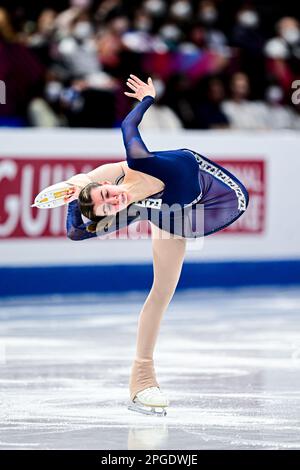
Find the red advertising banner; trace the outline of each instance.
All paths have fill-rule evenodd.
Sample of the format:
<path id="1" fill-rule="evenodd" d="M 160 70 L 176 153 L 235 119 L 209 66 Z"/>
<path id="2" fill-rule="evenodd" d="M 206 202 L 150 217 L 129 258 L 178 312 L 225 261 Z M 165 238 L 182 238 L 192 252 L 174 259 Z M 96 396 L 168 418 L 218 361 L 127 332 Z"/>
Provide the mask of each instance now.
<path id="1" fill-rule="evenodd" d="M 265 195 L 266 191 L 265 172 L 265 161 L 261 160 L 238 160 L 219 160 L 216 162 L 223 166 L 237 177 L 243 184 L 246 188 L 249 194 L 249 205 L 245 214 L 230 226 L 218 233 L 222 234 L 227 233 L 249 234 L 254 233 L 258 234 L 263 232 L 265 228 L 265 220 L 266 206 Z"/>
<path id="2" fill-rule="evenodd" d="M 66 206 L 50 210 L 33 208 L 29 207 L 33 202 L 35 197 L 41 190 L 50 185 L 67 179 L 77 173 L 85 173 L 105 163 L 112 162 L 112 160 L 84 158 L 71 160 L 66 158 L 9 158 L 0 160 L 0 239 L 23 238 L 58 237 L 66 237 L 65 224 Z M 235 160 L 218 160 L 218 163 L 224 166 L 241 180 L 249 191 L 250 197 L 250 203 L 246 214 L 225 230 L 219 233 L 259 234 L 263 232 L 265 220 L 265 162 L 261 160 Z M 144 222 L 142 231 L 144 231 Z"/>

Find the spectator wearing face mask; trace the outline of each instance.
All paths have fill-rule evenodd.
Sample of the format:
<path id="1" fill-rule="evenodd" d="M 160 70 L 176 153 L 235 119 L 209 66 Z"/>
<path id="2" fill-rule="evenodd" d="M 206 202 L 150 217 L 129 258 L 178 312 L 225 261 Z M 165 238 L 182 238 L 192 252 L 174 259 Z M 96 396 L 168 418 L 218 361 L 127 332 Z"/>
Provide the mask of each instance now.
<path id="1" fill-rule="evenodd" d="M 248 6 L 239 10 L 236 15 L 236 22 L 233 28 L 231 40 L 232 47 L 236 48 L 239 67 L 240 69 L 244 70 L 251 80 L 253 90 L 258 95 L 262 96 L 264 89 L 264 85 L 263 80 L 265 63 L 263 54 L 264 38 L 260 31 L 260 20 L 259 13 L 253 8 Z"/>
<path id="2" fill-rule="evenodd" d="M 28 47 L 19 43 L 17 36 L 12 26 L 10 17 L 6 9 L 0 8 L 0 79 L 4 81 L 7 85 L 6 92 L 6 103 L 0 105 L 0 125 L 9 126 L 20 126 L 27 125 L 27 113 L 28 105 L 33 97 L 40 94 L 43 82 L 45 70 L 41 64 Z"/>
<path id="3" fill-rule="evenodd" d="M 175 113 L 179 118 L 184 128 L 191 129 L 197 129 L 198 125 L 194 107 L 195 95 L 195 88 L 186 74 L 178 73 L 172 75 L 168 81 L 164 97 L 164 101 Z"/>
<path id="4" fill-rule="evenodd" d="M 236 17 L 236 22 L 233 29 L 232 35 L 233 45 L 250 52 L 254 57 L 262 53 L 264 42 L 264 38 L 260 32 L 259 26 L 260 24 L 260 18 L 258 12 L 254 8 L 246 7 L 238 11 Z"/>
<path id="5" fill-rule="evenodd" d="M 289 94 L 292 81 L 300 75 L 300 27 L 299 22 L 296 18 L 290 17 L 282 17 L 276 26 L 277 36 L 271 39 L 266 43 L 264 51 L 267 58 L 267 71 L 270 77 L 271 75 L 282 87 Z"/>
<path id="6" fill-rule="evenodd" d="M 164 95 L 165 91 L 165 85 L 162 80 L 157 78 L 153 80 L 154 85 L 156 90 L 156 98 L 155 102 L 144 116 L 143 120 L 140 125 L 140 128 L 142 131 L 153 130 L 160 132 L 162 132 L 166 130 L 171 131 L 175 131 L 184 128 L 180 120 L 173 110 L 163 102 Z"/>
<path id="7" fill-rule="evenodd" d="M 61 40 L 58 46 L 58 58 L 64 65 L 68 74 L 68 78 L 72 80 L 85 80 L 88 85 L 95 88 L 114 88 L 113 80 L 110 80 L 110 76 L 102 71 L 101 50 L 101 41 L 96 39 L 94 26 L 87 13 L 79 13 L 79 16 L 73 21 L 69 35 Z M 115 28 L 119 18 L 114 18 L 114 22 Z"/>
<path id="8" fill-rule="evenodd" d="M 142 6 L 146 12 L 150 14 L 153 19 L 159 19 L 165 16 L 166 15 L 167 7 L 167 2 L 164 0 L 144 0 L 146 1 L 142 2 Z"/>
<path id="9" fill-rule="evenodd" d="M 204 29 L 205 40 L 208 48 L 226 56 L 230 54 L 228 46 L 228 42 L 226 37 L 224 33 L 219 29 L 217 27 L 219 16 L 217 8 L 215 2 L 208 0 L 203 1 L 199 2 L 197 15 L 197 19 Z"/>
<path id="10" fill-rule="evenodd" d="M 239 68 L 245 71 L 251 81 L 253 91 L 258 95 L 262 96 L 264 91 L 264 81 L 262 78 L 264 75 L 265 64 L 263 52 L 263 48 L 265 40 L 260 31 L 260 17 L 258 11 L 250 6 L 246 6 L 238 11 L 236 15 L 236 22 L 233 28 L 231 45 L 236 48 L 238 55 L 238 60 Z"/>
<path id="11" fill-rule="evenodd" d="M 292 109 L 288 106 L 283 104 L 284 99 L 284 95 L 283 91 L 281 87 L 277 85 L 271 85 L 266 89 L 265 96 L 267 106 L 269 121 L 269 127 L 272 129 L 292 129 L 295 118 L 295 114 Z"/>
<path id="12" fill-rule="evenodd" d="M 57 15 L 55 22 L 55 26 L 57 30 L 60 37 L 68 36 L 71 31 L 73 22 L 80 14 L 84 12 L 88 12 L 92 2 L 92 0 L 69 0 L 69 8 L 68 8 Z"/>
<path id="13" fill-rule="evenodd" d="M 193 13 L 191 2 L 187 0 L 174 0 L 169 9 L 169 14 L 172 19 L 176 22 L 180 24 L 188 23 L 192 19 Z"/>
<path id="14" fill-rule="evenodd" d="M 196 109 L 196 115 L 198 122 L 198 127 L 202 129 L 212 129 L 225 128 L 229 127 L 229 121 L 227 117 L 222 109 L 222 104 L 224 100 L 225 96 L 225 92 L 224 87 L 222 81 L 218 78 L 211 78 L 208 82 L 205 93 L 204 99 L 201 99 L 201 102 L 197 104 Z"/>
<path id="15" fill-rule="evenodd" d="M 230 127 L 234 129 L 267 129 L 269 124 L 267 106 L 261 101 L 251 101 L 248 99 L 250 94 L 250 85 L 248 77 L 245 73 L 239 72 L 233 75 L 230 83 L 231 99 L 226 101 L 222 105 L 222 109 L 230 123 Z"/>
<path id="16" fill-rule="evenodd" d="M 100 70 L 100 64 L 98 58 L 94 34 L 93 26 L 86 13 L 81 13 L 71 24 L 69 35 L 65 37 L 59 42 L 57 50 L 59 59 L 65 67 L 68 72 L 70 78 L 82 78 L 95 73 Z"/>
<path id="17" fill-rule="evenodd" d="M 121 77 L 122 73 L 121 71 L 124 64 L 126 65 L 127 60 L 122 55 L 126 47 L 124 43 L 124 38 L 129 31 L 130 25 L 128 18 L 124 15 L 119 15 L 113 16 L 108 20 L 98 29 L 97 38 L 97 46 L 99 59 L 106 72 L 111 74 L 116 77 Z M 123 74 L 127 74 L 124 70 Z"/>
<path id="18" fill-rule="evenodd" d="M 60 104 L 60 108 L 67 118 L 68 122 L 71 127 L 98 127 L 109 128 L 114 126 L 115 120 L 115 94 L 118 88 L 118 82 L 109 74 L 102 70 L 101 55 L 101 37 L 97 42 L 96 38 L 94 25 L 87 11 L 81 11 L 78 15 L 71 23 L 69 29 L 69 34 L 62 38 L 58 45 L 57 52 L 57 60 L 65 67 L 65 74 L 64 81 L 68 83 L 59 91 L 58 100 Z M 115 17 L 109 23 L 110 30 L 121 28 L 123 32 L 123 17 Z M 127 29 L 127 18 L 125 18 L 126 27 Z M 49 82 L 47 90 L 51 88 Z"/>
<path id="19" fill-rule="evenodd" d="M 137 10 L 134 14 L 132 25 L 132 30 L 135 31 L 145 32 L 151 34 L 151 32 L 153 28 L 153 20 L 151 14 L 141 7 L 140 9 L 137 9 Z"/>
<path id="20" fill-rule="evenodd" d="M 153 34 L 154 19 L 149 12 L 143 9 L 138 9 L 135 13 L 133 17 L 132 27 L 122 35 L 122 42 L 126 50 L 141 54 L 151 52 L 163 53 L 168 51 L 168 48 L 163 39 L 159 34 Z"/>
<path id="21" fill-rule="evenodd" d="M 21 112 L 23 116 L 29 111 L 31 122 L 37 125 L 65 125 L 68 117 L 70 125 L 75 125 L 116 126 L 128 110 L 128 102 L 124 100 L 120 86 L 122 79 L 134 70 L 158 76 L 167 84 L 168 106 L 173 109 L 185 127 L 192 128 L 206 127 L 215 126 L 216 106 L 221 106 L 217 99 L 221 87 L 212 81 L 210 92 L 199 99 L 197 86 L 209 77 L 242 69 L 251 82 L 251 102 L 248 94 L 239 104 L 239 108 L 248 106 L 248 110 L 256 106 L 258 115 L 262 116 L 262 103 L 252 100 L 259 98 L 268 99 L 268 106 L 272 105 L 283 122 L 282 105 L 291 97 L 291 83 L 300 76 L 300 33 L 299 22 L 296 18 L 284 16 L 284 12 L 288 12 L 288 6 L 283 4 L 275 8 L 254 2 L 232 2 L 221 0 L 142 0 L 131 1 L 107 0 L 96 2 L 89 0 L 69 0 L 69 7 L 63 11 L 65 3 L 49 2 L 47 8 L 37 2 L 33 10 L 24 4 L 21 12 L 16 10 L 12 1 L 9 7 L 14 15 L 15 34 L 13 42 L 27 46 L 23 58 L 29 52 L 28 64 L 36 58 L 46 67 L 45 78 L 38 91 L 28 93 L 24 102 L 31 100 L 31 108 Z M 264 97 L 266 83 L 276 83 L 283 90 L 284 98 L 280 103 L 273 102 L 274 89 Z M 96 102 L 110 107 L 111 117 L 103 119 L 101 111 L 94 112 Z M 279 17 L 281 13 L 281 18 L 276 25 L 276 35 L 264 44 L 266 36 L 274 26 L 274 16 Z M 24 78 L 37 71 L 36 66 L 28 65 Z M 8 60 L 7 56 L 0 62 L 0 69 L 4 70 Z M 236 93 L 232 94 L 236 97 L 231 100 L 237 107 Z M 209 113 L 201 113 L 205 107 L 209 107 Z M 50 115 L 52 109 L 59 120 Z M 33 95 L 38 96 L 37 100 L 32 100 Z M 13 106 L 16 100 L 10 100 Z M 0 111 L 5 112 L 3 105 Z"/>
<path id="22" fill-rule="evenodd" d="M 193 11 L 191 2 L 184 0 L 176 0 L 171 3 L 165 2 L 160 2 L 161 7 L 160 12 L 161 14 L 164 10 L 164 15 L 161 18 L 160 24 L 156 38 L 162 41 L 163 47 L 166 49 L 156 52 L 168 52 L 166 51 L 174 52 L 179 50 L 180 46 L 185 39 L 185 35 L 184 31 L 192 19 Z M 150 4 L 153 0 L 149 0 Z M 166 10 L 168 5 L 168 11 Z M 162 7 L 164 4 L 164 9 Z"/>

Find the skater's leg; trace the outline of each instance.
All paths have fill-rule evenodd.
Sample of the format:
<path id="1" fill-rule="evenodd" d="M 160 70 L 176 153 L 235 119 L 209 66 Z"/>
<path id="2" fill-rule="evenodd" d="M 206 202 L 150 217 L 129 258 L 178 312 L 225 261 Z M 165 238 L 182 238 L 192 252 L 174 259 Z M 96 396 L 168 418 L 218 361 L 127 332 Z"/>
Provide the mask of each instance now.
<path id="1" fill-rule="evenodd" d="M 130 383 L 130 395 L 132 400 L 138 391 L 142 390 L 148 387 L 158 386 L 155 375 L 153 360 L 153 353 L 163 315 L 169 304 L 175 291 L 180 275 L 184 258 L 186 244 L 186 240 L 182 238 L 178 238 L 162 239 L 162 231 L 152 224 L 152 238 L 153 264 L 154 276 L 152 288 L 144 304 L 139 317 L 137 335 L 136 356 L 132 368 Z"/>

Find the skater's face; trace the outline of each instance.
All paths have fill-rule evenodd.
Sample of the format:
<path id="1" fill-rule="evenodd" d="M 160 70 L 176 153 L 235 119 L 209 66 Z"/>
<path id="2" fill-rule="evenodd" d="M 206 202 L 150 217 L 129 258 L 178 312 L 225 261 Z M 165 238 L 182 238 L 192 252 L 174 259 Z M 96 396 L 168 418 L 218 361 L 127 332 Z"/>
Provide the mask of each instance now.
<path id="1" fill-rule="evenodd" d="M 98 216 L 113 215 L 125 208 L 128 204 L 128 195 L 126 191 L 120 187 L 109 182 L 101 183 L 98 187 L 91 188 L 91 198 L 94 205 L 94 213 Z"/>

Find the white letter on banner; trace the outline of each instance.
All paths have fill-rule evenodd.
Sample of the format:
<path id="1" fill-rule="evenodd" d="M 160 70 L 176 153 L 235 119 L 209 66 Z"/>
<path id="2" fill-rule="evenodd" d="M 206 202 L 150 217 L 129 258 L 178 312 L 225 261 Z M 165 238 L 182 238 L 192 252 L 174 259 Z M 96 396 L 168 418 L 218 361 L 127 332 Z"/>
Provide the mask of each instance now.
<path id="1" fill-rule="evenodd" d="M 33 193 L 33 181 L 34 167 L 31 165 L 26 165 L 23 170 L 21 185 L 21 190 L 22 212 L 21 210 L 22 225 L 24 232 L 29 236 L 35 236 L 42 235 L 43 231 L 45 230 L 49 215 L 49 211 L 46 209 L 42 210 L 38 210 L 38 214 L 34 219 L 32 216 L 32 209 L 30 206 L 34 198 Z M 40 179 L 40 191 L 50 185 L 50 172 L 51 170 L 49 165 L 45 165 L 41 168 Z"/>
<path id="2" fill-rule="evenodd" d="M 4 209 L 9 215 L 6 221 L 2 224 L 0 224 L 0 237 L 7 237 L 11 235 L 17 226 L 20 214 L 19 213 L 20 206 L 19 202 L 19 196 L 15 195 L 4 195 Z M 0 164 L 0 181 L 5 178 L 12 180 L 16 177 L 17 171 L 17 165 L 14 161 L 10 160 L 3 160 Z"/>

